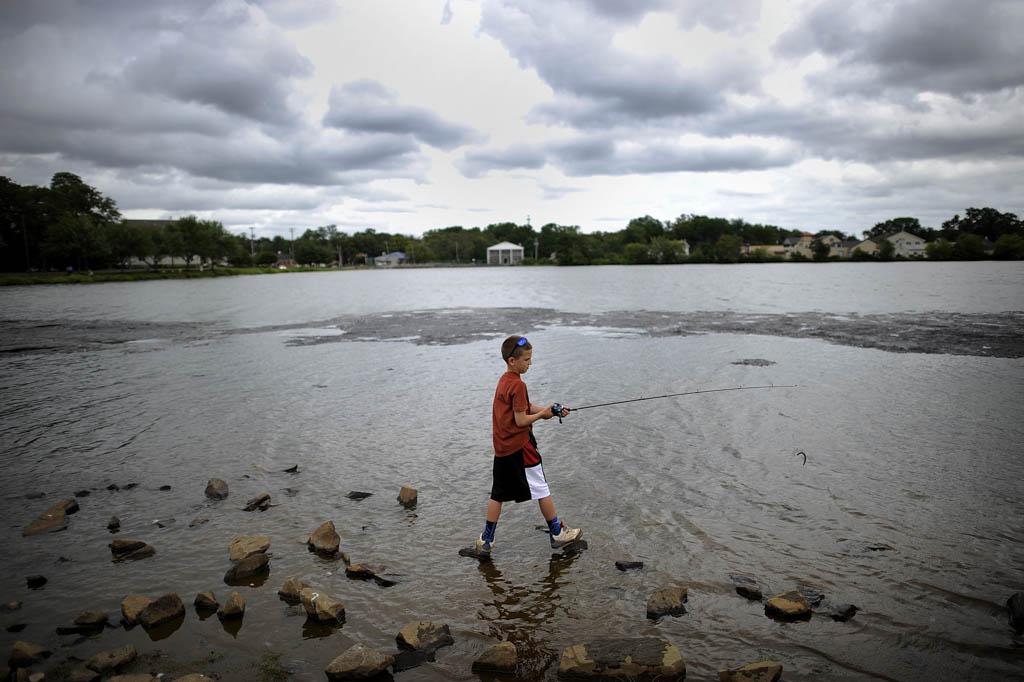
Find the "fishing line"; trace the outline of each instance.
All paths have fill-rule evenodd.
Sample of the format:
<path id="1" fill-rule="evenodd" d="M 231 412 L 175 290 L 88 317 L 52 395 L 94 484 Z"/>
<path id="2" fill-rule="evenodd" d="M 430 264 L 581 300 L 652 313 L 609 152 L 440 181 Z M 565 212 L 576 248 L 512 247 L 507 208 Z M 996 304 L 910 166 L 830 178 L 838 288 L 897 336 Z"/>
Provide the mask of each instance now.
<path id="1" fill-rule="evenodd" d="M 785 388 L 795 388 L 800 387 L 797 385 L 766 385 L 762 386 L 740 387 L 732 387 L 691 391 L 622 400 L 571 408 L 573 412 L 581 410 L 651 400 L 662 399 L 672 397 L 731 391 Z"/>

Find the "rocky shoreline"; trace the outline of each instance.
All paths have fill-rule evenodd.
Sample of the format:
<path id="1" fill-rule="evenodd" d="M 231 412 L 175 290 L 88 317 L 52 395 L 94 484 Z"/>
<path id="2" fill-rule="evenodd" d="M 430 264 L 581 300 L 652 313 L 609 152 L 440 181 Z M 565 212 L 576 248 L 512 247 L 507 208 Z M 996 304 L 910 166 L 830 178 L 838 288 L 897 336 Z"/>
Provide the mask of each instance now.
<path id="1" fill-rule="evenodd" d="M 560 679 L 591 680 L 684 680 L 687 662 L 677 646 L 663 638 L 626 636 L 573 643 L 562 651 L 557 674 Z M 0 680 L 39 682 L 52 679 L 73 682 L 203 682 L 216 679 L 196 669 L 174 679 L 158 668 L 148 667 L 132 644 L 99 652 L 86 661 L 69 658 L 48 668 L 53 654 L 45 645 L 18 639 L 8 656 L 6 668 L 0 667 Z M 384 651 L 358 642 L 338 653 L 322 671 L 329 681 L 372 679 L 387 680 L 400 673 L 437 659 L 440 650 L 456 642 L 447 623 L 413 619 L 395 634 L 395 649 Z M 738 597 L 763 603 L 765 616 L 785 623 L 806 623 L 816 616 L 846 623 L 858 612 L 857 606 L 833 600 L 813 587 L 799 585 L 766 599 L 758 579 L 744 575 L 729 575 Z M 138 594 L 122 595 L 119 625 L 172 634 L 186 618 L 186 605 L 176 592 L 154 597 Z M 309 621 L 333 627 L 346 622 L 344 602 L 303 578 L 290 575 L 278 590 L 279 599 L 291 605 L 301 605 Z M 268 576 L 271 570 L 270 537 L 261 535 L 238 535 L 227 543 L 229 566 L 222 579 L 226 585 L 247 584 L 250 579 Z M 374 581 L 383 588 L 396 584 L 384 567 L 355 563 L 341 548 L 341 539 L 332 520 L 327 520 L 311 531 L 305 548 L 319 557 L 342 562 L 349 579 Z M 191 605 L 202 619 L 215 613 L 222 622 L 240 624 L 246 613 L 246 603 L 240 592 L 209 589 L 196 593 Z M 469 664 L 470 672 L 515 680 L 520 669 L 519 654 L 514 642 L 498 641 L 484 651 Z M 689 589 L 684 585 L 669 585 L 650 594 L 646 604 L 646 619 L 686 618 Z M 67 531 L 72 525 L 68 517 L 81 509 L 74 497 L 49 506 L 23 528 L 24 543 L 40 533 Z M 782 678 L 783 666 L 776 661 L 764 660 L 717 672 L 721 682 L 776 682 Z M 57 627 L 58 634 L 80 634 L 98 637 L 111 625 L 108 613 L 92 610 L 82 612 L 71 624 Z M 108 544 L 114 561 L 141 561 L 156 555 L 157 549 L 139 539 L 117 538 Z M 1010 627 L 1024 633 L 1024 593 L 1016 593 L 1006 602 Z M 24 607 L 23 601 L 11 600 L 2 605 L 8 632 L 19 632 L 17 615 Z M 210 479 L 204 495 L 212 501 L 229 498 L 228 485 L 221 479 Z M 407 509 L 415 509 L 419 492 L 411 486 L 402 486 L 396 501 Z M 246 502 L 245 511 L 256 511 L 273 506 L 269 493 L 264 493 Z M 643 563 L 624 558 L 607 568 L 623 572 L 643 570 Z M 44 575 L 27 576 L 26 587 L 36 590 L 47 582 Z M 373 493 L 353 492 L 353 499 L 363 499 Z M 287 471 L 298 474 L 297 466 Z"/>

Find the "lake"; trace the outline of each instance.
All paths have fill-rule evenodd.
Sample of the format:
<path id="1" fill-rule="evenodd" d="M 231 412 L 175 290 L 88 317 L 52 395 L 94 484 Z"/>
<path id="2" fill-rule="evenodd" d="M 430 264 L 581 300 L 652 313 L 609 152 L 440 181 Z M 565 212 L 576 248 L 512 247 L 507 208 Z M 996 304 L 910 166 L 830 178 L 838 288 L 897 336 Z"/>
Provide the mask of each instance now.
<path id="1" fill-rule="evenodd" d="M 277 660 L 293 680 L 323 680 L 325 665 L 357 641 L 394 654 L 396 633 L 411 620 L 448 623 L 456 644 L 439 650 L 435 661 L 394 675 L 401 680 L 475 680 L 470 663 L 501 639 L 518 644 L 523 680 L 555 680 L 561 652 L 570 645 L 608 636 L 655 636 L 677 645 L 687 662 L 688 679 L 712 679 L 716 671 L 770 658 L 784 664 L 784 680 L 1024 680 L 1024 639 L 1007 624 L 1005 601 L 1024 586 L 1024 263 L 872 263 L 368 270 L 193 280 L 4 288 L 0 292 L 0 425 L 3 562 L 0 599 L 25 603 L 1 621 L 26 628 L 0 635 L 7 650 L 18 639 L 45 644 L 55 653 L 39 670 L 132 642 L 140 653 L 193 663 L 189 669 L 231 680 L 262 680 L 258 663 Z M 491 563 L 458 556 L 480 533 L 490 485 L 490 403 L 502 366 L 499 342 L 512 333 L 527 334 L 534 347 L 534 364 L 525 378 L 534 402 L 580 406 L 681 392 L 757 386 L 795 386 L 691 395 L 589 409 L 535 427 L 559 517 L 584 530 L 589 548 L 569 556 L 551 553 L 536 504 L 505 505 Z M 91 638 L 56 634 L 84 610 L 104 610 L 116 622 L 124 596 L 175 591 L 188 613 L 173 634 L 115 627 Z M 810 622 L 778 623 L 734 591 L 738 574 L 758 580 L 766 598 L 793 588 L 824 596 Z M 280 600 L 276 592 L 287 577 L 301 577 L 346 603 L 346 623 L 334 629 L 307 623 L 303 609 Z M 224 585 L 229 540 L 241 534 L 270 537 L 270 577 L 239 588 Z M 347 579 L 343 563 L 308 553 L 305 539 L 326 520 L 333 520 L 352 562 L 383 566 L 394 586 Z M 236 588 L 248 603 L 241 629 L 198 617 L 190 605 L 197 592 L 209 589 L 222 601 Z M 46 507 L 85 491 L 64 532 L 22 537 L 22 529 Z M 653 621 L 644 616 L 649 594 L 674 585 L 688 588 L 687 614 Z M 117 537 L 142 539 L 157 548 L 152 558 L 114 563 L 107 545 Z M 227 480 L 231 496 L 215 503 L 202 494 L 210 477 Z M 419 505 L 407 511 L 395 499 L 402 484 L 419 489 Z M 275 505 L 263 512 L 241 511 L 247 500 L 266 491 Z M 831 619 L 829 608 L 854 603 L 859 611 L 846 623 Z M 25 578 L 36 573 L 49 578 L 43 589 L 28 590 Z M 643 561 L 642 570 L 617 571 L 619 559 Z M 114 514 L 122 520 L 119 534 L 105 528 Z"/>

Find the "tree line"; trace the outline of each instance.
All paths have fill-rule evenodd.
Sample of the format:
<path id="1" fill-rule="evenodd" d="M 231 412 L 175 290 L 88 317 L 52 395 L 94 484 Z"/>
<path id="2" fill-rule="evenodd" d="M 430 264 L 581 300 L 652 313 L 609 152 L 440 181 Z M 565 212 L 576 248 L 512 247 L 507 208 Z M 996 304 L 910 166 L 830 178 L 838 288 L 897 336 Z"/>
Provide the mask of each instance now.
<path id="1" fill-rule="evenodd" d="M 302 265 L 330 264 L 359 265 L 385 253 L 403 251 L 408 263 L 485 263 L 487 247 L 504 240 L 523 246 L 527 262 L 556 262 L 562 265 L 705 263 L 728 263 L 782 259 L 750 246 L 780 245 L 786 238 L 799 238 L 803 232 L 733 219 L 684 214 L 669 222 L 646 215 L 632 219 L 619 231 L 583 233 L 578 226 L 549 223 L 537 228 L 508 221 L 482 227 L 451 226 L 426 230 L 420 238 L 366 229 L 349 234 L 329 225 L 307 230 L 294 240 L 229 233 L 220 222 L 189 216 L 152 225 L 123 220 L 114 200 L 104 196 L 73 173 L 55 173 L 48 187 L 22 186 L 0 176 L 0 269 L 8 272 L 72 268 L 125 268 L 137 261 L 155 269 L 168 257 L 180 258 L 187 268 L 199 263 L 268 266 L 284 260 Z M 902 217 L 880 222 L 863 233 L 880 244 L 876 254 L 854 253 L 855 258 L 890 260 L 896 256 L 884 236 L 903 230 L 927 240 L 926 255 L 930 259 L 1024 258 L 1024 224 L 1015 215 L 987 208 L 969 208 L 943 223 L 940 229 L 924 227 L 916 218 Z M 828 260 L 829 248 L 822 240 L 827 234 L 849 242 L 853 237 L 837 230 L 819 230 L 810 247 L 815 260 Z"/>

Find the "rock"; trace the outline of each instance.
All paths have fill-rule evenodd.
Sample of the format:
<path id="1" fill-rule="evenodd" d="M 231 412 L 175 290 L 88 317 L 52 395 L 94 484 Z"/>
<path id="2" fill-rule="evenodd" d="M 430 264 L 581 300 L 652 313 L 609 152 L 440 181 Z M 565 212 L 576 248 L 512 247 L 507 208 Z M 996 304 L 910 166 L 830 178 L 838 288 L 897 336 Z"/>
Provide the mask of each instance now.
<path id="1" fill-rule="evenodd" d="M 71 671 L 66 678 L 65 682 L 98 682 L 102 676 L 97 672 L 84 667 L 81 667 Z"/>
<path id="2" fill-rule="evenodd" d="M 647 601 L 647 619 L 656 620 L 665 616 L 678 616 L 686 613 L 685 603 L 688 597 L 687 588 L 675 587 L 660 590 L 652 594 Z"/>
<path id="3" fill-rule="evenodd" d="M 505 641 L 491 647 L 484 651 L 472 664 L 471 671 L 475 673 L 484 672 L 515 675 L 518 663 L 516 646 L 511 642 Z"/>
<path id="4" fill-rule="evenodd" d="M 81 498 L 89 496 L 91 494 L 89 490 L 82 489 L 84 490 L 77 491 L 73 494 L 77 498 Z"/>
<path id="5" fill-rule="evenodd" d="M 109 484 L 106 489 L 110 491 L 119 491 L 121 487 L 114 483 Z"/>
<path id="6" fill-rule="evenodd" d="M 108 617 L 106 613 L 97 611 L 85 611 L 75 619 L 73 627 L 57 627 L 58 634 L 76 634 L 93 633 L 102 630 L 108 621 Z"/>
<path id="7" fill-rule="evenodd" d="M 27 627 L 27 623 L 16 623 L 6 626 L 5 631 L 12 633 L 17 633 L 23 631 Z M 0 675 L 0 680 L 2 680 L 4 676 Z"/>
<path id="8" fill-rule="evenodd" d="M 728 670 L 718 670 L 719 682 L 778 682 L 783 672 L 783 665 L 772 661 L 764 661 Z"/>
<path id="9" fill-rule="evenodd" d="M 170 491 L 172 488 L 172 486 L 165 484 L 166 485 L 161 485 L 159 488 L 160 491 Z"/>
<path id="10" fill-rule="evenodd" d="M 86 663 L 86 667 L 99 673 L 104 674 L 122 667 L 135 660 L 137 656 L 137 651 L 133 645 L 129 644 L 118 649 L 102 652 L 94 656 Z"/>
<path id="11" fill-rule="evenodd" d="M 23 603 L 19 600 L 9 602 L 5 603 L 0 607 L 0 610 L 6 612 L 12 612 L 18 610 L 22 607 Z"/>
<path id="12" fill-rule="evenodd" d="M 804 597 L 812 607 L 818 606 L 825 599 L 825 594 L 821 591 L 815 588 L 803 585 L 797 585 L 795 590 L 804 596 Z"/>
<path id="13" fill-rule="evenodd" d="M 40 499 L 45 496 L 45 493 L 36 491 L 38 492 L 27 493 L 26 499 Z"/>
<path id="14" fill-rule="evenodd" d="M 159 678 L 153 676 L 145 673 L 141 674 L 118 675 L 110 678 L 107 682 L 156 682 Z"/>
<path id="15" fill-rule="evenodd" d="M 107 525 L 108 530 L 119 530 L 121 525 L 120 519 L 115 515 L 110 518 Z"/>
<path id="16" fill-rule="evenodd" d="M 155 553 L 155 548 L 147 544 L 140 548 L 118 557 L 117 560 L 137 560 L 152 557 Z"/>
<path id="17" fill-rule="evenodd" d="M 130 490 L 138 486 L 139 484 L 135 482 L 127 484 L 126 484 L 121 488 L 124 490 Z"/>
<path id="18" fill-rule="evenodd" d="M 346 567 L 346 574 L 348 578 L 363 580 L 373 580 L 384 587 L 394 586 L 395 582 L 385 578 L 382 575 L 385 567 L 359 564 L 356 564 Z"/>
<path id="19" fill-rule="evenodd" d="M 432 652 L 441 647 L 453 644 L 454 640 L 450 633 L 449 627 L 445 624 L 419 621 L 410 623 L 401 630 L 395 638 L 400 649 L 405 649 Z"/>
<path id="20" fill-rule="evenodd" d="M 185 616 L 185 607 L 176 593 L 169 593 L 162 596 L 148 605 L 139 613 L 138 620 L 146 630 Z"/>
<path id="21" fill-rule="evenodd" d="M 229 494 L 228 484 L 221 479 L 213 478 L 209 480 L 205 490 L 205 496 L 212 499 L 221 500 L 226 499 Z"/>
<path id="22" fill-rule="evenodd" d="M 237 536 L 229 542 L 229 556 L 231 561 L 239 561 L 257 553 L 265 553 L 270 547 L 270 539 L 266 536 Z"/>
<path id="23" fill-rule="evenodd" d="M 299 471 L 299 467 L 297 464 L 283 470 L 284 473 L 298 473 Z"/>
<path id="24" fill-rule="evenodd" d="M 108 545 L 113 555 L 117 556 L 121 556 L 135 551 L 141 549 L 147 545 L 144 541 L 129 539 L 116 539 Z"/>
<path id="25" fill-rule="evenodd" d="M 266 554 L 258 553 L 249 556 L 243 559 L 229 569 L 226 573 L 224 579 L 225 583 L 230 583 L 240 581 L 263 573 L 269 570 L 269 558 Z"/>
<path id="26" fill-rule="evenodd" d="M 23 529 L 22 535 L 26 536 L 48 532 L 57 532 L 65 529 L 68 524 L 67 516 L 79 510 L 77 502 L 72 498 L 60 502 L 52 506 L 41 514 Z"/>
<path id="27" fill-rule="evenodd" d="M 340 546 L 340 537 L 336 531 L 333 521 L 327 521 L 317 528 L 309 538 L 307 542 L 308 548 L 312 551 L 325 556 L 333 556 L 338 553 Z"/>
<path id="28" fill-rule="evenodd" d="M 243 511 L 265 511 L 270 505 L 270 495 L 264 492 L 248 501 Z"/>
<path id="29" fill-rule="evenodd" d="M 731 364 L 736 365 L 757 366 L 762 367 L 774 365 L 777 363 L 766 359 L 757 358 L 752 359 L 744 359 L 732 362 Z"/>
<path id="30" fill-rule="evenodd" d="M 762 600 L 763 596 L 762 590 L 756 580 L 748 576 L 734 574 L 729 577 L 734 583 L 737 594 L 753 601 L 758 601 Z"/>
<path id="31" fill-rule="evenodd" d="M 372 493 L 366 492 L 355 491 L 351 491 L 345 496 L 349 499 L 358 501 L 372 496 Z"/>
<path id="32" fill-rule="evenodd" d="M 654 681 L 684 680 L 686 673 L 685 661 L 677 648 L 668 642 L 657 638 L 637 638 L 607 639 L 596 640 L 588 644 L 578 644 L 564 650 L 558 672 L 559 677 L 584 680 L 619 680 Z"/>
<path id="33" fill-rule="evenodd" d="M 211 611 L 215 610 L 220 606 L 213 593 L 214 592 L 208 590 L 197 594 L 193 602 L 194 608 L 198 611 Z"/>
<path id="34" fill-rule="evenodd" d="M 791 590 L 772 598 L 765 602 L 765 614 L 772 618 L 785 621 L 804 620 L 810 620 L 812 612 L 810 603 L 799 591 Z"/>
<path id="35" fill-rule="evenodd" d="M 189 523 L 189 527 L 196 527 L 206 523 L 210 520 L 199 515 Z"/>
<path id="36" fill-rule="evenodd" d="M 621 571 L 636 570 L 642 569 L 644 565 L 643 561 L 623 560 L 617 560 L 615 563 L 616 568 Z"/>
<path id="37" fill-rule="evenodd" d="M 1024 632 L 1024 592 L 1019 592 L 1012 595 L 1007 601 L 1007 607 L 1009 614 L 1009 622 L 1012 628 L 1019 633 Z"/>
<path id="38" fill-rule="evenodd" d="M 210 678 L 198 673 L 192 673 L 175 679 L 173 682 L 214 682 L 213 678 Z"/>
<path id="39" fill-rule="evenodd" d="M 245 603 L 243 597 L 237 591 L 233 591 L 223 606 L 217 612 L 218 618 L 225 620 L 240 618 L 245 614 Z"/>
<path id="40" fill-rule="evenodd" d="M 418 499 L 418 490 L 410 486 L 402 486 L 399 492 L 397 499 L 401 504 L 407 508 L 411 508 L 416 506 Z"/>
<path id="41" fill-rule="evenodd" d="M 389 655 L 384 655 L 373 649 L 361 644 L 355 644 L 328 664 L 325 670 L 328 680 L 335 681 L 370 679 L 384 672 L 393 662 L 393 657 Z"/>
<path id="42" fill-rule="evenodd" d="M 286 579 L 278 593 L 281 598 L 291 601 L 296 601 L 301 600 L 301 590 L 310 586 L 309 584 L 302 580 L 293 577 Z"/>
<path id="43" fill-rule="evenodd" d="M 345 610 L 342 602 L 331 597 L 323 591 L 307 587 L 301 590 L 300 597 L 308 617 L 320 623 L 345 623 Z"/>
<path id="44" fill-rule="evenodd" d="M 137 624 L 141 613 L 144 609 L 152 603 L 152 600 L 142 595 L 129 595 L 123 599 L 121 604 L 122 620 L 126 626 L 131 626 Z"/>
<path id="45" fill-rule="evenodd" d="M 51 651 L 44 646 L 18 640 L 15 642 L 8 662 L 11 668 L 25 668 L 40 662 L 51 655 Z"/>
<path id="46" fill-rule="evenodd" d="M 834 621 L 841 622 L 845 622 L 851 619 L 859 609 L 855 605 L 849 604 L 839 604 L 837 605 L 833 605 L 829 610 L 829 615 Z"/>
<path id="47" fill-rule="evenodd" d="M 49 581 L 46 577 L 42 575 L 31 575 L 26 578 L 27 587 L 30 589 L 37 589 L 42 587 Z"/>

